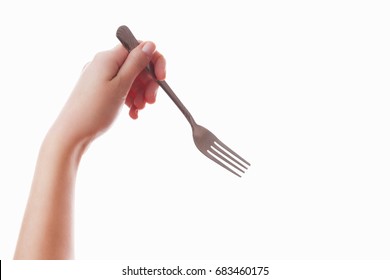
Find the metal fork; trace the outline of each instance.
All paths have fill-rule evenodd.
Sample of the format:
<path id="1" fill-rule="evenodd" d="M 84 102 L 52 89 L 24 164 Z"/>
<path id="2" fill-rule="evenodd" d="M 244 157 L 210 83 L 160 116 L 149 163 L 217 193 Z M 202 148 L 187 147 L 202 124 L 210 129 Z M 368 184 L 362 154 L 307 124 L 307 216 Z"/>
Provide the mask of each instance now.
<path id="1" fill-rule="evenodd" d="M 193 139 L 198 149 L 207 157 L 239 177 L 246 171 L 251 164 L 248 162 L 232 150 L 221 141 L 211 132 L 207 129 L 197 124 L 192 116 L 167 83 L 168 82 L 157 80 L 154 73 L 153 65 L 151 62 L 146 68 L 146 70 L 151 76 L 168 95 L 181 111 L 191 125 L 193 135 Z M 130 53 L 139 43 L 128 27 L 123 25 L 118 28 L 116 35 L 119 40 L 122 44 Z"/>

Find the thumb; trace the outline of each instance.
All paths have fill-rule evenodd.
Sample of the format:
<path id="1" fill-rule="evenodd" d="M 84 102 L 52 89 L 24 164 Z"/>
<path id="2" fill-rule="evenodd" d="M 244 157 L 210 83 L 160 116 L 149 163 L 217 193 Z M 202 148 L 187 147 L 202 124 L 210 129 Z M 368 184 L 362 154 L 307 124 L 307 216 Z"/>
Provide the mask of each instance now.
<path id="1" fill-rule="evenodd" d="M 156 48 L 155 44 L 151 42 L 143 42 L 131 51 L 120 69 L 117 75 L 120 81 L 121 86 L 125 88 L 130 88 L 132 84 L 135 79 L 139 74 L 148 64 Z"/>

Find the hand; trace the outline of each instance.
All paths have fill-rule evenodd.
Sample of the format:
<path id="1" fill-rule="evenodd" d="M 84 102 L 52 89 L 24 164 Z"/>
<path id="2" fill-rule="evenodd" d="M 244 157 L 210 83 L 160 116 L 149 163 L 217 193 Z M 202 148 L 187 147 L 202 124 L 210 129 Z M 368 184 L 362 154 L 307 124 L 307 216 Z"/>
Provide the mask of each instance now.
<path id="1" fill-rule="evenodd" d="M 138 118 L 138 111 L 144 108 L 146 103 L 154 103 L 156 99 L 156 93 L 159 85 L 150 77 L 144 69 L 150 61 L 154 64 L 155 74 L 157 79 L 161 80 L 165 79 L 165 59 L 159 52 L 155 51 L 156 47 L 152 42 L 143 42 L 129 53 L 123 46 L 119 45 L 111 50 L 99 53 L 95 57 L 90 63 L 86 65 L 79 80 L 74 89 L 70 97 L 50 131 L 60 133 L 60 138 L 67 141 L 73 145 L 83 142 L 89 143 L 99 135 L 108 129 L 115 119 L 124 103 L 130 108 L 129 113 L 130 117 L 134 119 Z"/>
<path id="2" fill-rule="evenodd" d="M 28 203 L 26 209 L 14 257 L 16 259 L 69 259 L 74 257 L 73 232 L 73 213 L 75 180 L 81 156 L 89 143 L 111 125 L 124 103 L 130 107 L 130 114 L 131 118 L 137 118 L 137 111 L 143 108 L 146 103 L 154 103 L 157 89 L 157 85 L 147 73 L 143 70 L 150 61 L 154 62 L 155 74 L 158 79 L 165 79 L 165 61 L 162 55 L 155 51 L 155 44 L 146 42 L 141 44 L 129 54 L 124 47 L 118 46 L 111 50 L 97 54 L 93 61 L 86 66 L 68 101 L 48 133 L 40 149 Z"/>

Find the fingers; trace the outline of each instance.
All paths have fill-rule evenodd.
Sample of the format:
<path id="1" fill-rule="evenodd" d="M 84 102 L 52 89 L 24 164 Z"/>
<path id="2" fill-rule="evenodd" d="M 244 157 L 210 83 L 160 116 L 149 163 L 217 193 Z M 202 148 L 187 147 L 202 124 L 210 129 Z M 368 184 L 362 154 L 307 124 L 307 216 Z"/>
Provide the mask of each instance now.
<path id="1" fill-rule="evenodd" d="M 133 105 L 130 109 L 129 114 L 130 117 L 135 120 L 136 119 L 138 118 L 138 109 L 134 106 Z"/>
<path id="2" fill-rule="evenodd" d="M 137 92 L 134 99 L 133 105 L 138 109 L 140 110 L 144 108 L 145 107 L 145 103 L 144 94 L 143 92 Z"/>
<path id="3" fill-rule="evenodd" d="M 140 75 L 137 78 L 134 82 L 126 98 L 125 103 L 130 109 L 129 114 L 131 118 L 136 119 L 139 111 L 145 108 L 146 103 L 153 104 L 156 100 L 156 96 L 159 85 L 153 80 L 151 80 L 149 76 L 145 72 Z"/>
<path id="4" fill-rule="evenodd" d="M 114 63 L 114 64 L 111 71 L 112 71 L 111 79 L 118 75 L 118 71 L 120 70 L 127 58 L 129 53 L 128 52 L 121 44 L 118 44 L 117 46 L 113 48 L 110 52 L 112 53 L 112 59 Z"/>
<path id="5" fill-rule="evenodd" d="M 150 81 L 147 85 L 145 89 L 144 99 L 146 103 L 153 104 L 156 100 L 157 91 L 159 86 L 156 82 L 152 81 Z"/>
<path id="6" fill-rule="evenodd" d="M 151 61 L 155 66 L 154 68 L 157 79 L 161 80 L 165 79 L 165 68 L 166 64 L 165 59 L 160 53 L 156 51 L 156 47 L 154 43 L 150 42 L 142 42 L 136 47 L 130 53 L 120 44 L 110 50 L 98 53 L 91 62 L 85 65 L 82 72 L 84 79 L 88 79 L 97 83 L 99 88 L 106 88 L 108 92 L 113 92 L 106 98 L 110 98 L 114 102 L 125 102 L 130 108 L 129 116 L 135 120 L 138 116 L 138 111 L 144 108 L 147 102 L 150 104 L 155 102 L 158 85 L 144 70 Z"/>
<path id="7" fill-rule="evenodd" d="M 118 45 L 110 50 L 100 52 L 96 54 L 94 58 L 91 62 L 86 64 L 83 69 L 83 72 L 89 68 L 90 68 L 90 72 L 94 75 L 95 79 L 105 81 L 111 81 L 118 73 L 125 61 L 128 55 L 127 51 L 122 45 Z"/>
<path id="8" fill-rule="evenodd" d="M 153 55 L 152 59 L 151 60 L 154 66 L 154 70 L 156 78 L 161 81 L 162 79 L 163 81 L 166 77 L 166 61 L 163 55 L 161 55 L 157 50 Z"/>
<path id="9" fill-rule="evenodd" d="M 96 72 L 96 76 L 105 80 L 111 80 L 116 77 L 119 79 L 123 87 L 130 87 L 132 83 L 138 75 L 147 65 L 151 60 L 155 67 L 155 74 L 157 79 L 161 80 L 165 79 L 166 72 L 165 68 L 166 64 L 165 58 L 157 51 L 155 51 L 156 47 L 154 43 L 150 42 L 141 42 L 139 46 L 132 50 L 130 54 L 128 52 L 122 45 L 118 45 L 110 50 L 97 53 L 92 62 L 88 63 L 83 67 L 83 72 L 91 64 L 98 64 L 97 67 L 91 67 L 94 69 L 99 69 Z"/>
<path id="10" fill-rule="evenodd" d="M 123 88 L 127 88 L 126 93 L 136 78 L 145 67 L 147 66 L 151 59 L 156 48 L 155 44 L 151 42 L 143 42 L 129 53 L 127 57 L 119 71 L 116 77 L 119 79 L 120 86 Z"/>
<path id="11" fill-rule="evenodd" d="M 129 114 L 132 119 L 137 119 L 139 111 L 145 108 L 146 103 L 151 104 L 155 102 L 157 91 L 159 86 L 144 70 L 148 63 L 153 62 L 154 66 L 155 75 L 158 80 L 164 80 L 166 75 L 166 59 L 156 50 L 156 46 L 151 42 L 141 42 L 139 46 L 132 50 L 125 59 L 122 65 L 120 60 L 118 59 L 117 67 L 119 67 L 116 77 L 119 81 L 120 87 L 125 90 L 127 95 L 125 102 L 130 109 Z M 115 51 L 119 53 L 119 49 Z"/>
<path id="12" fill-rule="evenodd" d="M 158 80 L 164 80 L 166 77 L 166 61 L 162 54 L 157 51 L 156 50 L 153 54 L 151 61 L 153 63 L 154 67 L 155 75 Z M 138 41 L 140 44 L 144 41 L 139 40 Z"/>

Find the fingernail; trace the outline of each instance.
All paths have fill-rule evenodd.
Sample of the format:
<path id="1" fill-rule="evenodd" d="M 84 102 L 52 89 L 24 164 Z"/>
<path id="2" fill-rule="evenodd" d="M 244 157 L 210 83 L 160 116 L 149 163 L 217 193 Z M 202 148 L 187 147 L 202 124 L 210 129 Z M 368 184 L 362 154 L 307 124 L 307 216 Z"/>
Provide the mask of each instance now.
<path id="1" fill-rule="evenodd" d="M 154 93 L 154 100 L 156 100 L 157 94 L 157 89 Z"/>
<path id="2" fill-rule="evenodd" d="M 146 42 L 142 48 L 142 51 L 149 57 L 151 57 L 156 48 L 154 44 L 150 42 Z"/>

